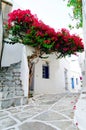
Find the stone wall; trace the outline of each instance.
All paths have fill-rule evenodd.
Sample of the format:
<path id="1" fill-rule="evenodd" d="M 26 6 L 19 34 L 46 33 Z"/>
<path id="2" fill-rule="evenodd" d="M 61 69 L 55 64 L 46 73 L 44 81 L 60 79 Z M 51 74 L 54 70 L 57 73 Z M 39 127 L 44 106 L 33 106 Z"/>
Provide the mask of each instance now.
<path id="1" fill-rule="evenodd" d="M 7 22 L 8 18 L 8 13 L 10 13 L 12 9 L 12 4 L 9 2 L 5 0 L 6 1 L 2 0 L 2 7 L 3 17 L 3 21 L 6 22 Z"/>
<path id="2" fill-rule="evenodd" d="M 21 66 L 21 62 L 13 64 L 9 67 L 2 67 L 0 70 L 0 109 L 7 108 L 12 106 L 16 106 L 26 104 L 28 103 L 28 98 L 26 97 L 24 97 L 24 92 L 22 88 L 21 74 L 20 70 Z"/>

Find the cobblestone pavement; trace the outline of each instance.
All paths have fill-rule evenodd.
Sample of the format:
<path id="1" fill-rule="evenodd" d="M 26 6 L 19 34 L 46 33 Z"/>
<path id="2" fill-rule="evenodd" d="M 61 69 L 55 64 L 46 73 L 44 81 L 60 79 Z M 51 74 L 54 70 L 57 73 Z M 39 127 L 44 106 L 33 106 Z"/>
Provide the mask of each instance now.
<path id="1" fill-rule="evenodd" d="M 29 101 L 28 105 L 20 106 L 16 107 L 12 107 L 8 109 L 0 110 L 0 130 L 79 130 L 78 127 L 78 122 L 74 122 L 74 113 L 76 110 L 76 103 L 80 95 L 81 94 L 73 93 L 66 94 L 61 93 L 63 94 L 52 94 L 42 95 L 34 96 L 34 97 L 29 99 Z"/>

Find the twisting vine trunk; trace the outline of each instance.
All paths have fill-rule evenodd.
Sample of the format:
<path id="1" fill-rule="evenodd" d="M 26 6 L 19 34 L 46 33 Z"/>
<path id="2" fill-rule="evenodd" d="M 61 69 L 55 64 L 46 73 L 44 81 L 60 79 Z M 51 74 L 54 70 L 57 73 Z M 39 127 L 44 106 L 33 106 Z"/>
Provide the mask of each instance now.
<path id="1" fill-rule="evenodd" d="M 40 49 L 39 48 L 35 49 L 35 52 L 31 56 L 29 56 L 27 58 L 28 59 L 28 67 L 29 67 L 29 88 L 28 88 L 28 97 L 31 97 L 32 96 L 30 92 L 31 89 L 31 86 L 33 82 L 33 76 L 34 76 L 34 64 L 38 63 L 39 60 L 39 56 L 40 56 Z M 37 59 L 36 58 L 37 58 Z M 36 59 L 36 60 L 35 59 Z"/>
<path id="2" fill-rule="evenodd" d="M 33 67 L 34 63 L 29 62 L 28 66 L 29 68 L 29 86 L 28 97 L 31 97 L 32 95 L 31 91 L 33 82 L 34 70 L 33 71 L 34 68 Z"/>

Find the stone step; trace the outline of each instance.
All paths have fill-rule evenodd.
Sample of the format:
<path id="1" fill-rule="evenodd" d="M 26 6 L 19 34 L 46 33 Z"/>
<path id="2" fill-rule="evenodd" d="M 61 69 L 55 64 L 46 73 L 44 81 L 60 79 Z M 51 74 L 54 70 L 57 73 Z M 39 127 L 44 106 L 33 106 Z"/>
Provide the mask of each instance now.
<path id="1" fill-rule="evenodd" d="M 14 89 L 13 91 L 13 89 L 9 91 L 4 90 L 6 91 L 1 91 L 0 94 L 0 100 L 5 99 L 13 98 L 19 96 L 24 96 L 24 93 L 22 89 L 16 90 Z"/>
<path id="2" fill-rule="evenodd" d="M 28 104 L 28 97 L 21 96 L 17 96 L 17 97 L 6 99 L 4 99 L 0 100 L 0 109 L 4 109 L 14 106 L 12 107 L 19 106 L 23 105 Z"/>
<path id="3" fill-rule="evenodd" d="M 21 62 L 17 62 L 19 63 L 12 64 L 12 65 L 8 67 L 4 67 L 0 69 L 0 109 L 3 109 L 8 108 L 12 106 L 19 106 L 25 104 L 29 103 L 28 102 L 28 97 L 25 97 L 24 94 L 22 82 L 21 77 Z"/>

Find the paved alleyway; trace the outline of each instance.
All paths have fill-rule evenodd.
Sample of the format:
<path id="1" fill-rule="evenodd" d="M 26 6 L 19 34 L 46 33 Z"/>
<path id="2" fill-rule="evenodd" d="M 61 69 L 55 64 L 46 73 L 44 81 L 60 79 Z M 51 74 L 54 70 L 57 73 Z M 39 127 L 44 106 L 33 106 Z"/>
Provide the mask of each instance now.
<path id="1" fill-rule="evenodd" d="M 0 130 L 80 130 L 76 127 L 78 127 L 78 122 L 75 122 L 74 124 L 74 113 L 76 110 L 76 103 L 79 97 L 79 94 L 74 94 L 68 93 L 70 94 L 63 94 L 63 93 L 61 94 L 43 95 L 36 96 L 30 99 L 28 105 L 21 106 L 17 107 L 12 107 L 8 109 L 2 110 L 0 110 Z"/>

